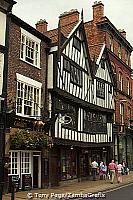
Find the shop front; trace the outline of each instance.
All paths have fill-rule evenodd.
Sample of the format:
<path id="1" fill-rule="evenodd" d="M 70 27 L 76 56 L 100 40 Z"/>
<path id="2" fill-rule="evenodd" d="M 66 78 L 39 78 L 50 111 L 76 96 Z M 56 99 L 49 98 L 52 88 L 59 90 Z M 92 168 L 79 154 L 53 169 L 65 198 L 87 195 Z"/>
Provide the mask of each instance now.
<path id="1" fill-rule="evenodd" d="M 9 179 L 9 183 L 11 179 L 12 180 L 11 176 L 16 177 L 14 176 L 19 177 L 19 189 L 26 190 L 28 190 L 32 188 L 41 188 L 41 152 L 39 151 L 33 151 L 15 150 L 11 150 L 9 153 L 9 175 L 8 173 Z"/>

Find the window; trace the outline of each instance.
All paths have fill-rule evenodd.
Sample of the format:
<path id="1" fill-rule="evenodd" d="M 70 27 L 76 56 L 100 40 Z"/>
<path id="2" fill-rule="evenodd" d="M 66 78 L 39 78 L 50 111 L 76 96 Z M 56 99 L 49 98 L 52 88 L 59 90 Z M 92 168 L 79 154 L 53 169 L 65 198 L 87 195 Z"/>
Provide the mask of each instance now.
<path id="1" fill-rule="evenodd" d="M 98 80 L 97 79 L 96 92 L 97 97 L 101 98 L 105 98 L 105 83 Z"/>
<path id="2" fill-rule="evenodd" d="M 25 61 L 37 67 L 40 67 L 40 40 L 31 34 L 26 31 L 22 29 L 21 30 L 21 41 L 20 58 L 24 61 Z"/>
<path id="3" fill-rule="evenodd" d="M 124 104 L 122 103 L 120 103 L 120 123 L 123 124 L 124 122 Z"/>
<path id="4" fill-rule="evenodd" d="M 65 58 L 63 60 L 63 66 L 64 70 L 68 71 L 69 73 L 70 71 L 70 61 Z"/>
<path id="5" fill-rule="evenodd" d="M 30 171 L 30 156 L 29 152 L 22 152 L 21 155 L 21 172 L 24 173 L 29 173 Z"/>
<path id="6" fill-rule="evenodd" d="M 18 152 L 10 152 L 10 160 L 9 167 L 10 171 L 9 174 L 18 174 Z"/>
<path id="7" fill-rule="evenodd" d="M 131 109 L 132 108 L 128 107 L 128 121 L 132 120 L 131 119 Z"/>
<path id="8" fill-rule="evenodd" d="M 108 87 L 108 92 L 112 94 L 112 85 L 109 84 Z"/>
<path id="9" fill-rule="evenodd" d="M 102 58 L 100 62 L 101 64 L 101 68 L 104 69 L 105 69 L 105 60 L 103 59 Z"/>
<path id="10" fill-rule="evenodd" d="M 125 62 L 128 66 L 129 62 L 129 55 L 127 49 L 125 52 Z"/>
<path id="11" fill-rule="evenodd" d="M 121 49 L 121 44 L 118 44 L 118 56 L 121 60 L 122 56 L 122 55 L 121 52 L 122 54 Z"/>
<path id="12" fill-rule="evenodd" d="M 84 111 L 84 131 L 87 132 L 91 134 L 95 134 L 99 133 L 101 134 L 105 133 L 103 134 L 107 133 L 107 116 L 99 112 L 98 114 L 98 112 L 88 111 Z"/>
<path id="13" fill-rule="evenodd" d="M 113 38 L 111 35 L 109 38 L 109 48 L 113 53 L 114 49 Z"/>
<path id="14" fill-rule="evenodd" d="M 81 40 L 80 42 L 79 38 L 75 37 L 73 39 L 73 45 L 79 52 L 81 49 Z"/>
<path id="15" fill-rule="evenodd" d="M 130 94 L 130 83 L 128 77 L 127 80 L 127 91 L 126 91 L 129 96 Z"/>
<path id="16" fill-rule="evenodd" d="M 82 86 L 82 71 L 76 67 L 72 65 L 71 66 L 71 80 L 70 78 L 71 82 L 74 82 L 72 83 L 76 84 L 80 86 Z"/>
<path id="17" fill-rule="evenodd" d="M 17 74 L 17 76 L 19 80 L 17 80 L 17 95 L 16 106 L 16 110 L 17 114 L 20 114 L 30 116 L 40 116 L 40 112 L 41 94 L 41 86 L 42 84 L 34 80 L 27 77 L 25 77 L 19 74 Z"/>
<path id="18" fill-rule="evenodd" d="M 123 81 L 122 74 L 123 73 L 119 72 L 119 84 L 120 88 L 119 88 L 122 92 L 123 88 Z"/>
<path id="19" fill-rule="evenodd" d="M 62 127 L 66 128 L 75 129 L 77 128 L 77 114 L 78 116 L 76 108 L 73 104 L 70 104 L 60 99 L 56 98 L 55 101 L 55 109 L 60 112 L 60 111 L 62 112 L 62 116 L 66 115 L 65 114 L 72 119 L 70 123 L 68 124 L 62 124 Z M 64 113 L 64 115 L 62 111 L 66 111 Z M 67 116 L 66 119 L 67 121 Z"/>

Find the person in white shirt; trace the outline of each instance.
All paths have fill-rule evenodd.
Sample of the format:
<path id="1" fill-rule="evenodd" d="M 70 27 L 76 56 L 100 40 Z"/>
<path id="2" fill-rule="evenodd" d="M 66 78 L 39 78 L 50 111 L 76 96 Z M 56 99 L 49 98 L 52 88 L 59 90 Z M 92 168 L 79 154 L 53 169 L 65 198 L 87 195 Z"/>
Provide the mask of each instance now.
<path id="1" fill-rule="evenodd" d="M 118 183 L 122 183 L 122 174 L 123 168 L 122 164 L 117 164 L 117 179 Z"/>
<path id="2" fill-rule="evenodd" d="M 92 168 L 92 172 L 93 180 L 96 180 L 96 172 L 97 174 L 98 163 L 94 160 L 91 164 Z"/>

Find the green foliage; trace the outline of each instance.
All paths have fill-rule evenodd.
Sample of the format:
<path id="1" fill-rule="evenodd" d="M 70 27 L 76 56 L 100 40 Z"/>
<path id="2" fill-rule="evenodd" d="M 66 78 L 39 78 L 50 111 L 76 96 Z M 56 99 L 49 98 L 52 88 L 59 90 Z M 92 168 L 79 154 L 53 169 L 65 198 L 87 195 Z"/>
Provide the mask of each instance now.
<path id="1" fill-rule="evenodd" d="M 12 139 L 11 137 L 11 148 L 14 149 L 14 148 L 17 149 L 41 149 L 45 147 L 46 148 L 48 148 L 52 143 L 52 139 L 47 136 L 46 134 L 38 132 L 26 130 L 27 129 L 20 129 Z"/>

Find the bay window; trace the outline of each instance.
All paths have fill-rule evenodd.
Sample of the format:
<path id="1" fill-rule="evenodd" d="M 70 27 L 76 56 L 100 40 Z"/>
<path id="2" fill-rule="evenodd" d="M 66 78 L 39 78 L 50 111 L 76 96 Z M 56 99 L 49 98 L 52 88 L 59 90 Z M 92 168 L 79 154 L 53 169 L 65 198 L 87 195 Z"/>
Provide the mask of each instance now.
<path id="1" fill-rule="evenodd" d="M 16 111 L 17 114 L 29 116 L 40 116 L 41 98 L 41 83 L 27 77 L 25 77 L 19 74 L 17 74 L 18 79 L 17 82 L 17 88 Z"/>

